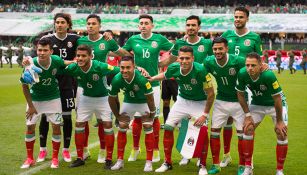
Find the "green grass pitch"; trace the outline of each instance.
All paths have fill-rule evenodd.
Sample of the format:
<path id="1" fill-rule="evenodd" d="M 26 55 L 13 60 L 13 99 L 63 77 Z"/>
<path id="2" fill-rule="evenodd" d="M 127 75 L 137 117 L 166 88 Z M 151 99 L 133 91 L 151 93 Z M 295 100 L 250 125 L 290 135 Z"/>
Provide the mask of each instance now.
<path id="1" fill-rule="evenodd" d="M 25 112 L 26 102 L 24 98 L 19 80 L 21 69 L 14 65 L 13 69 L 8 68 L 5 64 L 5 68 L 0 68 L 0 116 L 1 120 L 0 125 L 0 134 L 1 138 L 0 145 L 0 174 L 20 174 L 28 171 L 19 168 L 27 156 L 24 143 L 25 123 Z M 288 129 L 289 149 L 284 172 L 289 175 L 302 174 L 307 174 L 306 158 L 307 152 L 306 116 L 307 98 L 307 76 L 302 74 L 302 70 L 291 76 L 288 71 L 284 71 L 281 75 L 277 75 L 284 92 L 287 98 L 289 109 L 289 125 Z M 68 168 L 69 164 L 61 161 L 59 169 L 51 169 L 49 165 L 34 174 L 57 174 L 62 175 L 71 174 L 75 175 L 82 174 L 89 174 L 93 175 L 98 174 L 144 174 L 143 169 L 145 161 L 145 156 L 144 135 L 141 139 L 141 149 L 143 150 L 139 158 L 136 162 L 131 163 L 127 161 L 131 148 L 132 142 L 131 132 L 128 136 L 128 140 L 125 157 L 125 168 L 117 172 L 103 170 L 102 165 L 96 162 L 99 145 L 91 149 L 91 159 L 87 160 L 85 166 L 78 168 Z M 275 174 L 275 168 L 276 164 L 275 155 L 276 138 L 273 125 L 271 120 L 268 116 L 259 127 L 256 132 L 255 148 L 254 153 L 254 174 L 259 175 L 270 175 Z M 174 160 L 173 170 L 163 174 L 197 174 L 199 169 L 195 166 L 196 160 L 192 160 L 190 164 L 179 168 L 180 154 L 173 148 L 173 162 Z M 221 175 L 231 175 L 236 174 L 237 170 L 238 155 L 237 151 L 237 139 L 234 134 L 231 150 L 231 155 L 233 159 L 233 163 L 228 167 L 222 170 Z M 89 143 L 98 142 L 97 129 L 92 127 L 95 121 L 93 119 L 90 128 L 90 136 Z M 161 130 L 160 141 L 160 146 L 161 162 L 153 164 L 154 169 L 158 168 L 164 159 L 162 143 L 163 130 Z M 38 130 L 36 133 L 35 154 L 36 158 L 39 150 Z M 49 134 L 48 143 L 48 161 L 51 157 L 51 139 Z M 207 161 L 207 168 L 210 168 L 212 161 L 210 152 Z M 71 151 L 75 151 L 74 139 L 71 140 Z M 113 161 L 116 161 L 116 144 L 113 156 Z M 44 164 L 38 162 L 34 168 Z M 145 173 L 148 174 L 157 174 L 155 173 Z M 221 149 L 221 158 L 223 152 Z"/>

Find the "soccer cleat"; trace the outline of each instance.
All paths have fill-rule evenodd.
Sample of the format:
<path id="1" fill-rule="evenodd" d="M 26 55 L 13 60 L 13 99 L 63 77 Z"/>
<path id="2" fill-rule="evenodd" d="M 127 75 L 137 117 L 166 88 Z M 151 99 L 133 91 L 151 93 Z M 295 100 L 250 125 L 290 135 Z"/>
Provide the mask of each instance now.
<path id="1" fill-rule="evenodd" d="M 152 161 L 149 161 L 147 160 L 144 167 L 144 172 L 149 172 L 153 171 L 152 165 Z"/>
<path id="2" fill-rule="evenodd" d="M 208 175 L 208 174 L 207 170 L 205 166 L 201 165 L 201 167 L 200 167 L 198 175 Z"/>
<path id="3" fill-rule="evenodd" d="M 284 175 L 283 170 L 277 170 L 276 173 L 276 175 Z"/>
<path id="4" fill-rule="evenodd" d="M 90 153 L 88 148 L 86 147 L 84 147 L 83 160 L 86 160 L 90 158 Z"/>
<path id="5" fill-rule="evenodd" d="M 128 159 L 128 161 L 136 161 L 137 159 L 138 154 L 139 156 L 140 150 L 139 148 L 138 150 L 132 149 L 130 155 Z"/>
<path id="6" fill-rule="evenodd" d="M 41 149 L 39 153 L 39 155 L 36 161 L 37 162 L 41 162 L 45 161 L 47 154 L 47 150 L 45 149 Z"/>
<path id="7" fill-rule="evenodd" d="M 112 160 L 106 160 L 105 163 L 104 169 L 111 169 L 113 162 L 112 164 Z"/>
<path id="8" fill-rule="evenodd" d="M 246 166 L 240 165 L 239 164 L 238 169 L 237 175 L 242 175 L 244 171 L 245 167 Z"/>
<path id="9" fill-rule="evenodd" d="M 220 167 L 222 168 L 226 167 L 231 163 L 232 159 L 230 155 L 231 154 L 225 154 L 223 157 L 223 159 L 220 163 Z"/>
<path id="10" fill-rule="evenodd" d="M 62 151 L 62 156 L 65 162 L 71 162 L 71 158 L 70 153 L 68 149 L 66 149 Z"/>
<path id="11" fill-rule="evenodd" d="M 162 166 L 154 171 L 160 173 L 161 172 L 165 172 L 169 170 L 172 170 L 172 165 L 166 162 L 165 162 L 161 165 Z"/>
<path id="12" fill-rule="evenodd" d="M 100 149 L 98 156 L 97 162 L 100 163 L 105 163 L 106 162 L 105 151 L 104 149 Z"/>
<path id="13" fill-rule="evenodd" d="M 253 171 L 251 166 L 245 166 L 244 173 L 243 171 L 242 175 L 253 175 Z"/>
<path id="14" fill-rule="evenodd" d="M 179 163 L 180 166 L 187 165 L 190 161 L 190 160 L 183 157 Z"/>
<path id="15" fill-rule="evenodd" d="M 160 161 L 160 157 L 159 150 L 153 150 L 153 157 L 152 162 L 159 162 Z"/>
<path id="16" fill-rule="evenodd" d="M 22 169 L 26 169 L 31 167 L 31 166 L 35 165 L 35 161 L 33 159 L 27 158 L 26 160 L 20 168 Z"/>
<path id="17" fill-rule="evenodd" d="M 118 159 L 116 163 L 111 167 L 111 170 L 118 170 L 124 167 L 124 161 L 120 159 Z"/>
<path id="18" fill-rule="evenodd" d="M 58 168 L 59 166 L 59 162 L 58 158 L 53 158 L 52 161 L 51 166 L 49 167 L 54 168 Z"/>
<path id="19" fill-rule="evenodd" d="M 208 172 L 208 174 L 216 174 L 222 171 L 221 170 L 221 169 L 219 165 L 217 164 L 213 164 L 211 168 Z"/>
<path id="20" fill-rule="evenodd" d="M 79 158 L 78 157 L 75 161 L 74 160 L 70 166 L 71 168 L 76 167 L 77 167 L 81 166 L 85 164 L 84 160 L 82 160 Z"/>

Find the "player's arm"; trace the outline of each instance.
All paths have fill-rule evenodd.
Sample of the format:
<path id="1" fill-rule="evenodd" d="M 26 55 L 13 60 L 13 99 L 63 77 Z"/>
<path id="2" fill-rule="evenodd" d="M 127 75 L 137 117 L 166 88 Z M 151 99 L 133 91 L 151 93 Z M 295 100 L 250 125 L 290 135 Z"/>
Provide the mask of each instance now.
<path id="1" fill-rule="evenodd" d="M 117 104 L 116 100 L 117 102 L 117 96 L 111 96 L 109 95 L 108 99 L 109 105 L 112 111 L 112 112 L 117 119 L 120 115 L 119 112 L 119 110 Z"/>
<path id="2" fill-rule="evenodd" d="M 65 67 L 66 66 L 67 66 L 73 63 L 76 63 L 76 60 L 64 60 Z"/>
<path id="3" fill-rule="evenodd" d="M 146 95 L 147 103 L 148 106 L 150 111 L 150 116 L 153 118 L 154 117 L 156 113 L 156 109 L 154 101 L 154 97 L 153 93 L 148 94 Z"/>
<path id="4" fill-rule="evenodd" d="M 165 79 L 166 79 L 165 74 L 163 73 L 159 73 L 158 75 L 151 77 L 150 77 L 147 79 L 151 82 L 156 81 L 161 81 Z"/>
<path id="5" fill-rule="evenodd" d="M 158 66 L 160 67 L 164 67 L 170 65 L 170 64 L 175 62 L 176 61 L 178 57 L 171 54 L 170 53 L 169 57 L 168 57 L 163 60 L 159 62 Z"/>
<path id="6" fill-rule="evenodd" d="M 261 56 L 263 54 L 262 51 L 262 45 L 260 36 L 258 35 L 255 45 L 255 52 L 256 52 Z"/>
<path id="7" fill-rule="evenodd" d="M 111 56 L 115 55 L 116 57 L 116 55 L 119 56 L 123 57 L 124 56 L 133 56 L 130 52 L 122 48 L 118 49 L 118 50 L 114 52 L 110 52 L 109 55 Z M 113 55 L 111 55 L 112 53 Z"/>
<path id="8" fill-rule="evenodd" d="M 283 140 L 287 135 L 287 127 L 283 121 L 282 116 L 283 109 L 282 108 L 282 99 L 281 94 L 277 94 L 272 96 L 274 101 L 274 105 L 276 113 L 276 118 L 277 122 L 276 120 L 275 132 L 282 137 Z"/>
<path id="9" fill-rule="evenodd" d="M 29 88 L 29 85 L 26 84 L 22 84 L 23 93 L 27 102 L 28 106 L 28 108 L 26 112 L 26 118 L 31 120 L 33 115 L 33 114 L 37 114 L 37 112 L 33 104 Z"/>

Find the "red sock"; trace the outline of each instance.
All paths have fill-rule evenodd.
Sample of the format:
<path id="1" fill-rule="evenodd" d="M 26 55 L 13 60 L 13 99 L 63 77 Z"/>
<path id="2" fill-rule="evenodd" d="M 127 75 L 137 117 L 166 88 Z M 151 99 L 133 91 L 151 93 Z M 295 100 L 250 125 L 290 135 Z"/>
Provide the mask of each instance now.
<path id="1" fill-rule="evenodd" d="M 33 153 L 34 149 L 35 137 L 35 133 L 30 132 L 26 132 L 25 142 L 26 146 L 27 154 L 27 158 L 29 158 L 33 160 L 34 160 Z"/>
<path id="2" fill-rule="evenodd" d="M 209 140 L 208 135 L 208 131 L 207 127 L 206 126 L 202 126 L 205 127 L 206 127 L 205 130 L 206 128 L 206 133 L 202 136 L 205 137 L 204 142 L 204 147 L 202 153 L 202 155 L 200 161 L 201 165 L 206 166 L 206 161 L 208 152 Z M 204 128 L 200 128 L 202 129 Z"/>
<path id="3" fill-rule="evenodd" d="M 165 130 L 164 133 L 164 137 L 163 142 L 164 146 L 165 160 L 167 163 L 172 164 L 171 156 L 172 152 L 172 148 L 174 143 L 174 136 L 173 131 L 167 130 Z"/>
<path id="4" fill-rule="evenodd" d="M 159 137 L 160 127 L 160 123 L 159 118 L 155 118 L 153 123 L 153 127 L 154 141 L 154 150 L 159 150 Z"/>
<path id="5" fill-rule="evenodd" d="M 119 130 L 118 132 L 117 139 L 117 159 L 125 160 L 124 159 L 124 155 L 125 147 L 127 142 L 127 138 L 126 131 L 123 132 Z"/>
<path id="6" fill-rule="evenodd" d="M 104 133 L 103 123 L 99 122 L 98 125 L 98 134 L 100 142 L 100 149 L 105 149 L 105 146 Z"/>
<path id="7" fill-rule="evenodd" d="M 284 166 L 284 164 L 286 157 L 288 148 L 288 144 L 285 144 L 281 145 L 277 144 L 276 148 L 276 152 L 277 166 L 277 170 L 283 170 Z"/>
<path id="8" fill-rule="evenodd" d="M 151 133 L 147 133 L 145 134 L 145 138 L 146 154 L 147 152 L 146 156 L 146 160 L 152 161 L 153 153 L 154 143 L 155 139 L 154 141 L 154 134 L 152 130 Z"/>
<path id="9" fill-rule="evenodd" d="M 242 146 L 243 144 L 243 152 L 245 161 L 245 165 L 247 166 L 251 166 L 252 157 L 253 153 L 254 144 L 254 140 L 253 136 L 249 136 L 243 135 Z"/>
<path id="10" fill-rule="evenodd" d="M 77 157 L 83 160 L 83 153 L 85 138 L 85 128 L 77 128 L 76 126 L 75 133 L 75 141 L 77 152 Z"/>
<path id="11" fill-rule="evenodd" d="M 107 154 L 106 159 L 108 160 L 112 160 L 112 156 L 114 147 L 114 134 L 112 129 L 105 129 L 105 135 L 104 133 L 105 139 L 106 150 Z M 106 132 L 106 130 L 111 130 L 110 132 Z"/>
<path id="12" fill-rule="evenodd" d="M 245 164 L 243 150 L 243 140 L 242 136 L 240 137 L 239 135 L 238 140 L 238 146 L 239 160 L 239 165 L 243 165 L 244 167 Z"/>
<path id="13" fill-rule="evenodd" d="M 230 148 L 232 136 L 232 125 L 226 125 L 223 130 L 223 138 L 224 150 L 224 154 L 226 154 L 230 152 Z"/>
<path id="14" fill-rule="evenodd" d="M 142 129 L 142 123 L 141 118 L 134 118 L 132 125 L 133 142 L 133 145 L 134 149 L 138 149 L 139 147 L 140 138 Z"/>
<path id="15" fill-rule="evenodd" d="M 212 155 L 213 163 L 214 164 L 219 164 L 220 162 L 219 158 L 220 150 L 220 134 L 219 132 L 215 132 L 211 131 L 210 140 L 210 146 Z"/>
<path id="16" fill-rule="evenodd" d="M 52 145 L 53 149 L 52 158 L 58 158 L 59 148 L 60 150 L 61 136 L 59 135 L 53 135 L 52 138 Z"/>
<path id="17" fill-rule="evenodd" d="M 85 122 L 85 128 L 84 132 L 85 130 L 84 141 L 84 147 L 88 147 L 88 143 L 89 133 L 89 126 L 88 122 Z"/>

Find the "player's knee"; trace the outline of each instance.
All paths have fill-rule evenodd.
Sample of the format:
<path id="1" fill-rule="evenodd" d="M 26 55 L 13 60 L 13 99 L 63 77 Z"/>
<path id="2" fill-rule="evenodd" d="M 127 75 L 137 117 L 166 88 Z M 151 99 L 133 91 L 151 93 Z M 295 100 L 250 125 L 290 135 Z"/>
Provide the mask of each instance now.
<path id="1" fill-rule="evenodd" d="M 221 130 L 221 128 L 211 128 L 211 132 L 220 132 Z"/>
<path id="2" fill-rule="evenodd" d="M 144 130 L 147 130 L 152 128 L 152 122 L 144 122 L 142 123 Z"/>
<path id="3" fill-rule="evenodd" d="M 230 115 L 227 121 L 227 125 L 231 125 L 233 123 L 233 119 Z"/>
<path id="4" fill-rule="evenodd" d="M 85 124 L 87 123 L 83 122 L 76 122 L 76 127 L 80 128 L 81 127 L 85 127 Z"/>
<path id="5" fill-rule="evenodd" d="M 35 125 L 27 125 L 27 132 L 31 133 L 35 133 Z"/>
<path id="6" fill-rule="evenodd" d="M 169 107 L 170 105 L 170 100 L 163 100 L 163 107 Z"/>
<path id="7" fill-rule="evenodd" d="M 244 132 L 245 135 L 253 135 L 254 133 L 255 128 L 254 125 L 249 125 L 245 127 Z"/>
<path id="8" fill-rule="evenodd" d="M 109 122 L 104 121 L 103 124 L 104 128 L 108 129 L 112 128 L 112 122 L 110 121 L 111 122 L 107 121 Z"/>
<path id="9" fill-rule="evenodd" d="M 119 128 L 124 130 L 129 128 L 129 124 L 124 122 L 119 121 Z"/>

